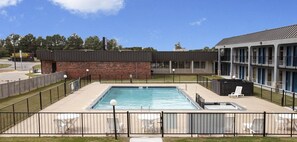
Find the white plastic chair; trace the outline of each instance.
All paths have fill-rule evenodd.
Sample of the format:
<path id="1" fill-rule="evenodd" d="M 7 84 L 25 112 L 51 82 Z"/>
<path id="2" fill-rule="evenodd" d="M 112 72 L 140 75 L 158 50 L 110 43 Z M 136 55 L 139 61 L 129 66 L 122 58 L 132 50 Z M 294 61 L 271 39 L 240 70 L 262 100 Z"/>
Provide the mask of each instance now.
<path id="1" fill-rule="evenodd" d="M 242 88 L 244 87 L 240 86 L 236 86 L 235 92 L 233 92 L 227 96 L 231 97 L 235 97 L 244 96 L 244 94 L 242 94 Z"/>
<path id="2" fill-rule="evenodd" d="M 107 118 L 107 133 L 106 133 L 107 135 L 113 133 L 115 133 L 114 126 L 114 118 Z M 119 122 L 118 118 L 116 118 L 116 131 L 118 134 L 123 132 L 124 131 L 123 124 L 124 123 Z"/>
<path id="3" fill-rule="evenodd" d="M 258 133 L 263 133 L 263 127 L 264 119 L 262 118 L 256 118 L 251 122 L 253 123 L 244 123 L 244 126 L 245 130 L 246 130 L 253 134 L 257 133 L 260 134 Z"/>

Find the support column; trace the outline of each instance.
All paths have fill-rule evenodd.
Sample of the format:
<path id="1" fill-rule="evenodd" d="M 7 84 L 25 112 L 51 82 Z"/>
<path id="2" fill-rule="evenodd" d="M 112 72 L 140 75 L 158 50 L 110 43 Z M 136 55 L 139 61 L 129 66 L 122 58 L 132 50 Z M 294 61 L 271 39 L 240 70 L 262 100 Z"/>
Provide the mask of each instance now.
<path id="1" fill-rule="evenodd" d="M 278 62 L 278 58 L 279 46 L 278 44 L 274 44 L 274 64 L 273 62 L 274 66 L 274 70 L 273 79 L 272 87 L 276 88 L 279 86 L 277 85 L 279 80 L 279 76 L 277 75 L 279 75 Z"/>
<path id="2" fill-rule="evenodd" d="M 172 61 L 169 61 L 169 73 L 172 73 Z"/>
<path id="3" fill-rule="evenodd" d="M 194 72 L 194 61 L 192 59 L 191 64 L 191 69 L 193 75 Z"/>
<path id="4" fill-rule="evenodd" d="M 231 46 L 230 51 L 231 49 L 230 54 L 230 77 L 231 79 L 234 74 L 233 71 L 233 55 L 234 57 L 233 53 L 233 49 Z"/>
<path id="5" fill-rule="evenodd" d="M 251 65 L 252 51 L 252 47 L 250 46 L 248 46 L 248 56 L 247 54 L 248 58 L 248 75 L 247 79 L 248 81 L 252 81 L 252 78 L 251 80 L 252 76 L 251 72 L 252 68 Z M 253 56 L 255 56 L 254 54 Z"/>
<path id="6" fill-rule="evenodd" d="M 218 73 L 217 71 L 218 75 L 219 77 L 221 74 L 221 51 L 220 50 L 222 49 L 218 48 Z"/>

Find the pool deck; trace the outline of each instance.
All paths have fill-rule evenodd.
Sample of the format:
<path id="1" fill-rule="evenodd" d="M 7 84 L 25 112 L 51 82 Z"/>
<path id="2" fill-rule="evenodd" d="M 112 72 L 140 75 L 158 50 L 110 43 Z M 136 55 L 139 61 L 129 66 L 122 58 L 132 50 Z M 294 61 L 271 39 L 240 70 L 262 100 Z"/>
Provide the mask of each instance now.
<path id="1" fill-rule="evenodd" d="M 114 86 L 176 86 L 180 88 L 186 92 L 194 101 L 196 92 L 205 99 L 205 102 L 232 102 L 237 104 L 245 108 L 245 111 L 224 110 L 223 112 L 265 112 L 263 111 L 270 112 L 287 112 L 289 113 L 294 111 L 288 109 L 272 103 L 252 96 L 247 96 L 236 98 L 231 98 L 227 96 L 220 96 L 198 84 L 100 84 L 99 82 L 95 82 L 91 84 L 84 87 L 65 98 L 42 110 L 42 112 L 103 112 L 103 110 L 92 110 L 87 108 L 97 100 L 99 96 L 105 92 L 109 87 Z M 203 112 L 222 112 L 223 110 L 200 110 L 196 110 Z M 167 110 L 172 111 L 179 112 L 184 110 Z"/>

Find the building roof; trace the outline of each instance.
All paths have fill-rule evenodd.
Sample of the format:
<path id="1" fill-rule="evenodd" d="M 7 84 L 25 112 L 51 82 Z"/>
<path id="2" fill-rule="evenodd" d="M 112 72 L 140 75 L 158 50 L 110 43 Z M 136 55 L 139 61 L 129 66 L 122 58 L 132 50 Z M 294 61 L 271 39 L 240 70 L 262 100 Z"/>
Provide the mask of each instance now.
<path id="1" fill-rule="evenodd" d="M 248 34 L 237 36 L 232 37 L 228 38 L 225 38 L 219 42 L 216 46 L 223 45 L 227 45 L 243 43 L 258 42 L 264 41 L 279 40 L 284 39 L 297 38 L 297 23 L 296 25 L 292 25 L 278 28 L 267 30 L 262 31 Z"/>
<path id="2" fill-rule="evenodd" d="M 152 59 L 152 53 L 147 51 L 125 51 L 121 52 L 117 51 L 89 51 L 67 50 L 60 50 L 50 51 L 44 50 L 41 50 L 37 51 L 37 56 L 40 60 L 59 61 L 67 61 L 80 62 L 78 61 L 85 62 L 99 62 L 97 61 L 106 62 L 150 62 Z"/>
<path id="3" fill-rule="evenodd" d="M 50 61 L 57 61 L 62 62 L 60 61 L 69 62 L 141 62 L 164 61 L 213 61 L 217 60 L 217 52 L 207 52 L 203 51 L 187 52 L 165 51 L 161 52 L 141 51 L 121 51 L 123 52 L 115 51 L 89 51 L 67 50 L 57 50 L 53 51 L 43 50 L 38 50 L 37 53 L 37 58 L 41 60 Z"/>

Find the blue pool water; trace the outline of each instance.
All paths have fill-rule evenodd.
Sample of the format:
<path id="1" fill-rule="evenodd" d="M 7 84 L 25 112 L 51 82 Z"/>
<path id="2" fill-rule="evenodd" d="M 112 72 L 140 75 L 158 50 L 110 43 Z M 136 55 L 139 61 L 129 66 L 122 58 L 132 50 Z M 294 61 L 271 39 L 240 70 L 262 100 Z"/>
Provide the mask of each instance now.
<path id="1" fill-rule="evenodd" d="M 189 110 L 198 109 L 192 102 L 192 101 L 185 96 L 178 88 L 174 87 L 111 87 L 92 107 L 92 109 L 112 109 L 112 106 L 110 104 L 110 100 L 113 99 L 117 100 L 117 104 L 116 109 L 142 109 L 156 109 L 185 109 Z"/>

